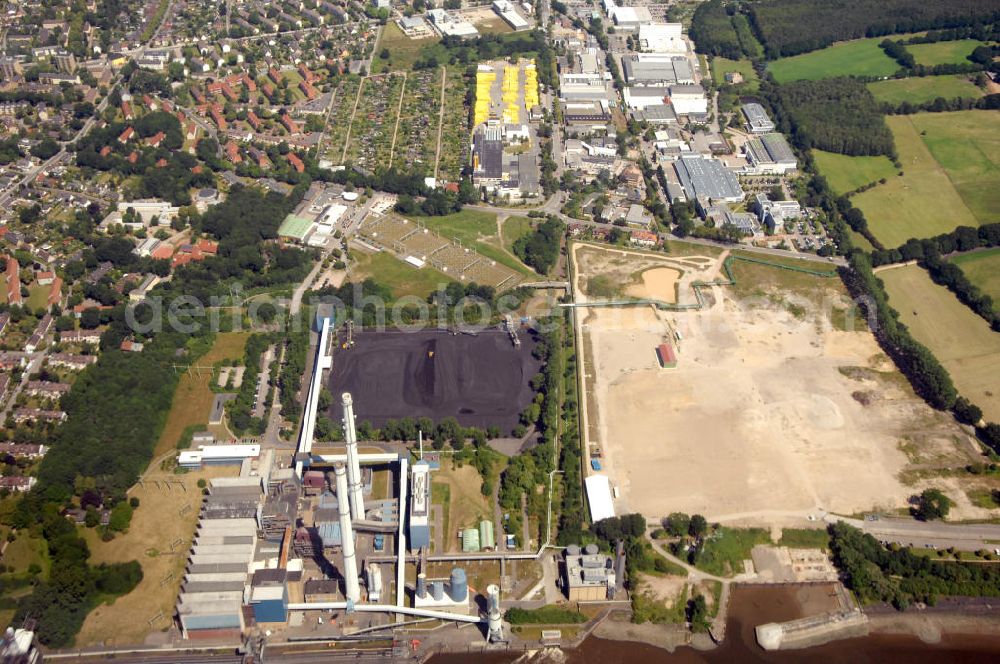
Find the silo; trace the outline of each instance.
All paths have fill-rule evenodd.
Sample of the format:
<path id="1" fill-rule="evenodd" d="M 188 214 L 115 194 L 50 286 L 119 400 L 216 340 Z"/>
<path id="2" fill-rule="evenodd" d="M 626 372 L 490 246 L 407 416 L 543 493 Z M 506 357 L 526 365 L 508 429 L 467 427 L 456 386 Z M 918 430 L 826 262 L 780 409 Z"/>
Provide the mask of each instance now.
<path id="1" fill-rule="evenodd" d="M 426 597 L 427 593 L 427 585 L 426 574 L 422 573 L 417 575 L 416 584 L 416 596 L 422 599 Z"/>
<path id="2" fill-rule="evenodd" d="M 463 568 L 454 568 L 451 572 L 449 594 L 452 600 L 456 602 L 463 602 L 468 600 L 468 589 L 467 576 Z"/>
<path id="3" fill-rule="evenodd" d="M 586 546 L 585 551 L 586 555 L 595 555 L 599 553 L 599 548 L 596 544 L 592 543 Z"/>
<path id="4" fill-rule="evenodd" d="M 580 546 L 573 544 L 566 546 L 565 553 L 567 557 L 572 556 L 576 556 L 580 555 Z"/>
<path id="5" fill-rule="evenodd" d="M 439 601 L 443 600 L 444 596 L 444 581 L 437 580 L 432 582 L 431 587 L 431 592 L 432 596 L 435 601 Z"/>

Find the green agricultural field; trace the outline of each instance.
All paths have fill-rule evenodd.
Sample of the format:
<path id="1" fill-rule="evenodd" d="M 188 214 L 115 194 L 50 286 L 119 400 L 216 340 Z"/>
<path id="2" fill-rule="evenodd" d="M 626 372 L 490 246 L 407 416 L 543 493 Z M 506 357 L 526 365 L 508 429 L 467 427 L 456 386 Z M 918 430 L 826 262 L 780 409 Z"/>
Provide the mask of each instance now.
<path id="1" fill-rule="evenodd" d="M 721 57 L 714 57 L 712 60 L 712 73 L 714 82 L 718 87 L 726 84 L 724 76 L 726 72 L 738 72 L 742 74 L 744 78 L 744 85 L 750 85 L 756 87 L 758 80 L 758 76 L 752 65 L 751 61 L 746 59 L 736 60 L 732 60 Z"/>
<path id="2" fill-rule="evenodd" d="M 823 49 L 786 58 L 778 59 L 770 64 L 769 68 L 776 81 L 780 83 L 803 79 L 814 80 L 839 76 L 889 76 L 899 69 L 899 65 L 885 54 L 878 45 L 882 38 L 873 38 L 840 43 Z"/>
<path id="3" fill-rule="evenodd" d="M 928 347 L 949 372 L 959 392 L 982 408 L 986 421 L 1000 420 L 1000 392 L 997 388 L 996 378 L 1000 373 L 1000 335 L 992 331 L 988 323 L 961 302 L 946 287 L 935 284 L 925 270 L 915 264 L 878 271 L 878 277 L 883 280 L 890 299 L 890 304 L 899 314 L 899 321 L 907 326 L 914 338 Z"/>
<path id="4" fill-rule="evenodd" d="M 930 152 L 944 170 L 949 180 L 980 224 L 997 221 L 997 212 L 1000 208 L 1000 114 L 995 111 L 978 110 L 953 112 L 920 114 L 909 116 Z"/>
<path id="5" fill-rule="evenodd" d="M 925 44 L 906 45 L 906 50 L 912 54 L 917 64 L 928 66 L 947 64 L 963 64 L 968 63 L 967 56 L 984 43 L 980 41 L 971 39 L 948 41 Z"/>
<path id="6" fill-rule="evenodd" d="M 962 98 L 977 98 L 983 96 L 983 90 L 963 76 L 946 76 L 915 77 L 902 79 L 893 79 L 868 83 L 867 86 L 877 101 L 897 105 L 905 101 L 916 104 L 932 101 L 939 97 L 947 99 Z"/>
<path id="7" fill-rule="evenodd" d="M 877 156 L 850 156 L 827 152 L 820 150 L 813 150 L 813 157 L 821 175 L 825 177 L 832 190 L 838 195 L 842 195 L 884 178 L 888 179 L 896 175 L 897 171 L 889 158 L 881 155 Z"/>
<path id="8" fill-rule="evenodd" d="M 983 251 L 977 251 L 956 256 L 950 261 L 960 267 L 968 279 L 985 293 L 991 296 L 994 301 L 994 309 L 1000 311 L 1000 248 L 995 248 Z"/>
<path id="9" fill-rule="evenodd" d="M 919 116 L 889 116 L 886 120 L 892 132 L 902 168 L 903 176 L 890 178 L 886 183 L 854 196 L 851 201 L 865 214 L 872 232 L 886 247 L 896 247 L 912 237 L 925 238 L 948 232 L 959 226 L 978 226 L 977 220 L 956 189 L 945 170 L 938 163 L 922 140 L 914 121 Z M 947 114 L 933 114 L 934 117 Z"/>

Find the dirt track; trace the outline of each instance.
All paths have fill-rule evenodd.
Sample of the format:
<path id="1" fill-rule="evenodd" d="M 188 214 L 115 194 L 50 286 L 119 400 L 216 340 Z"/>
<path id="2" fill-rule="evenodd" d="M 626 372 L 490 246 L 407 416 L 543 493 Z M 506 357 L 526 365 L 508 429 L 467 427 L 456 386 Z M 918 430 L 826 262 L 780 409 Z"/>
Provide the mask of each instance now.
<path id="1" fill-rule="evenodd" d="M 463 426 L 487 427 L 494 425 L 507 432 L 517 424 L 520 413 L 535 397 L 529 382 L 542 366 L 531 354 L 536 343 L 524 332 L 520 332 L 521 346 L 513 347 L 506 333 L 491 329 L 475 336 L 438 331 L 402 332 L 374 332 L 355 334 L 355 348 L 335 352 L 329 387 L 335 398 L 329 414 L 337 422 L 342 416 L 339 394 L 347 390 L 353 395 L 357 420 L 379 426 L 389 419 L 428 417 L 436 422 L 447 417 L 456 417 Z"/>

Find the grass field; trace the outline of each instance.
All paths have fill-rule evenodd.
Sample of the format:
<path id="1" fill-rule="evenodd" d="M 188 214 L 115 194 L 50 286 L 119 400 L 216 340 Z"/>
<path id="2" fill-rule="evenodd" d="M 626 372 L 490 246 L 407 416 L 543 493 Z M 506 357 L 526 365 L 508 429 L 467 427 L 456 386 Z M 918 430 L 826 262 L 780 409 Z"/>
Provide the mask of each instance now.
<path id="1" fill-rule="evenodd" d="M 947 99 L 959 98 L 977 98 L 983 96 L 984 92 L 966 77 L 955 75 L 916 77 L 900 79 L 893 79 L 868 83 L 867 86 L 877 101 L 897 105 L 905 101 L 916 104 L 932 101 L 939 97 Z"/>
<path id="2" fill-rule="evenodd" d="M 374 56 L 372 60 L 372 74 L 380 73 L 389 70 L 408 70 L 419 57 L 423 48 L 437 43 L 441 40 L 437 37 L 431 37 L 417 40 L 411 39 L 404 34 L 394 22 L 390 21 L 384 27 L 379 41 L 374 51 Z M 388 60 L 383 60 L 378 56 L 384 48 L 388 48 L 390 56 Z"/>
<path id="3" fill-rule="evenodd" d="M 443 285 L 453 280 L 430 266 L 418 269 L 402 261 L 388 252 L 364 253 L 355 251 L 352 255 L 356 262 L 352 269 L 351 279 L 360 279 L 371 277 L 391 288 L 395 297 L 413 296 L 423 299 Z"/>
<path id="4" fill-rule="evenodd" d="M 531 231 L 532 227 L 532 219 L 520 216 L 510 216 L 502 223 L 503 246 L 509 252 L 513 253 L 513 245 L 519 238 Z"/>
<path id="5" fill-rule="evenodd" d="M 853 203 L 865 214 L 873 234 L 887 247 L 896 247 L 912 237 L 925 238 L 948 232 L 961 225 L 978 226 L 977 220 L 961 197 L 947 174 L 925 145 L 915 121 L 918 116 L 890 116 L 885 119 L 892 130 L 904 176 L 889 179 L 886 184 L 877 186 L 852 198 Z M 936 117 L 949 114 L 932 114 Z M 982 154 L 979 161 L 987 158 Z"/>
<path id="6" fill-rule="evenodd" d="M 40 286 L 35 284 L 28 287 L 29 295 L 25 303 L 28 306 L 33 310 L 37 310 L 41 308 L 47 308 L 48 304 L 48 298 L 51 288 L 50 286 Z"/>
<path id="7" fill-rule="evenodd" d="M 852 229 L 848 229 L 848 233 L 854 246 L 864 251 L 870 252 L 874 251 L 875 247 L 871 243 L 865 236 L 857 232 Z"/>
<path id="8" fill-rule="evenodd" d="M 154 457 L 164 454 L 174 448 L 186 428 L 193 425 L 207 425 L 214 397 L 210 384 L 212 376 L 211 372 L 203 370 L 199 372 L 184 373 L 180 378 L 165 425 L 154 451 Z M 234 333 L 217 333 L 213 347 L 204 355 L 197 359 L 197 365 L 203 367 L 211 366 L 225 359 L 239 359 L 243 357 L 246 343 L 249 333 Z"/>
<path id="9" fill-rule="evenodd" d="M 912 54 L 917 64 L 921 65 L 930 66 L 945 64 L 963 64 L 968 63 L 967 57 L 974 50 L 984 43 L 973 39 L 963 39 L 965 40 L 947 41 L 925 44 L 906 45 L 906 50 Z"/>
<path id="10" fill-rule="evenodd" d="M 174 483 L 169 487 L 149 481 L 132 489 L 130 496 L 139 498 L 140 506 L 136 509 L 128 533 L 117 535 L 111 542 L 102 542 L 95 529 L 79 528 L 91 551 L 90 565 L 136 560 L 142 565 L 144 578 L 132 592 L 116 599 L 110 604 L 102 604 L 88 615 L 77 639 L 77 645 L 115 644 L 119 645 L 142 643 L 147 633 L 169 628 L 189 549 L 203 496 L 197 486 L 197 479 L 237 475 L 239 470 L 233 467 L 213 466 L 202 470 L 181 475 L 165 474 L 159 476 Z"/>
<path id="11" fill-rule="evenodd" d="M 744 78 L 744 86 L 756 87 L 759 81 L 756 71 L 754 69 L 750 60 L 743 59 L 739 60 L 732 60 L 721 57 L 714 57 L 712 61 L 712 74 L 714 82 L 718 87 L 726 84 L 724 76 L 728 72 L 738 72 L 742 74 Z"/>
<path id="12" fill-rule="evenodd" d="M 1000 416 L 1000 392 L 997 388 L 996 378 L 1000 373 L 1000 336 L 992 331 L 984 319 L 974 313 L 944 287 L 933 283 L 926 271 L 915 264 L 881 271 L 877 274 L 884 282 L 892 306 L 899 314 L 899 321 L 907 326 L 914 337 L 929 348 L 949 372 L 959 392 L 982 408 L 986 421 L 997 421 Z"/>
<path id="13" fill-rule="evenodd" d="M 482 479 L 473 466 L 465 465 L 459 468 L 454 466 L 450 461 L 444 460 L 440 470 L 433 473 L 433 485 L 447 486 L 448 490 L 440 495 L 444 498 L 447 493 L 447 515 L 444 521 L 444 551 L 458 551 L 461 547 L 456 534 L 459 529 L 469 527 L 478 527 L 479 522 L 484 519 L 493 520 L 493 510 L 489 499 L 481 494 Z"/>
<path id="14" fill-rule="evenodd" d="M 497 234 L 497 222 L 495 213 L 474 210 L 464 210 L 450 215 L 416 218 L 426 227 L 448 239 L 457 238 L 464 246 L 472 248 L 483 255 L 524 275 L 531 276 L 535 273 L 504 248 Z"/>
<path id="15" fill-rule="evenodd" d="M 786 529 L 782 530 L 782 536 L 778 544 L 784 546 L 791 548 L 816 548 L 825 550 L 829 548 L 830 544 L 830 537 L 828 532 L 824 529 Z"/>
<path id="16" fill-rule="evenodd" d="M 735 261 L 730 268 L 737 283 L 732 288 L 735 295 L 741 298 L 761 296 L 769 291 L 798 294 L 819 301 L 830 290 L 846 294 L 842 282 L 834 276 L 825 277 L 742 261 Z M 815 261 L 807 261 L 798 259 L 768 256 L 764 259 L 777 264 L 819 272 L 834 271 L 834 266 Z M 763 258 L 757 254 L 735 251 L 733 255 L 740 255 L 757 260 Z"/>
<path id="17" fill-rule="evenodd" d="M 813 156 L 820 174 L 824 176 L 833 191 L 839 195 L 845 194 L 866 185 L 884 178 L 888 179 L 895 175 L 897 171 L 888 157 L 884 156 L 850 156 L 813 149 Z"/>
<path id="18" fill-rule="evenodd" d="M 720 576 L 730 576 L 742 572 L 743 568 L 742 561 L 750 558 L 750 551 L 756 544 L 770 544 L 771 540 L 767 530 L 757 528 L 739 529 L 722 527 L 706 539 L 703 550 L 697 560 L 696 567 L 704 571 Z"/>
<path id="19" fill-rule="evenodd" d="M 1000 208 L 1000 112 L 982 110 L 939 113 L 930 113 L 908 116 L 932 155 L 944 170 L 949 180 L 979 223 L 989 223 L 997 220 L 997 212 Z"/>
<path id="20" fill-rule="evenodd" d="M 970 281 L 994 299 L 994 310 L 1000 310 L 1000 248 L 993 248 L 988 250 L 969 253 L 957 256 L 951 259 L 951 262 L 959 266 Z"/>
<path id="21" fill-rule="evenodd" d="M 882 38 L 873 38 L 840 43 L 823 49 L 786 58 L 778 59 L 770 64 L 769 68 L 776 81 L 780 83 L 803 79 L 814 80 L 839 76 L 889 76 L 899 69 L 899 65 L 885 54 L 878 45 Z"/>
<path id="22" fill-rule="evenodd" d="M 31 564 L 38 564 L 42 569 L 42 577 L 47 579 L 49 567 L 48 547 L 44 540 L 30 536 L 27 530 L 18 531 L 16 540 L 8 544 L 0 561 L 8 567 L 9 571 L 19 573 L 26 572 Z"/>

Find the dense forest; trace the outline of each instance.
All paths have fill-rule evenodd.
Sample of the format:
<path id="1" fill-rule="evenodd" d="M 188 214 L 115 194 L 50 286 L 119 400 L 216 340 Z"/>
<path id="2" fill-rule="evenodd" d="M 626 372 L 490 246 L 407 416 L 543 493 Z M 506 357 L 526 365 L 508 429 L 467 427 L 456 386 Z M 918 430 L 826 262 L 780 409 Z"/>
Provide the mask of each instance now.
<path id="1" fill-rule="evenodd" d="M 744 50 L 733 23 L 733 18 L 735 14 L 735 5 L 726 3 L 722 0 L 710 0 L 699 5 L 694 13 L 689 33 L 691 38 L 695 43 L 699 52 L 711 55 L 737 60 L 747 55 Z"/>
<path id="2" fill-rule="evenodd" d="M 903 548 L 886 549 L 872 536 L 842 522 L 830 526 L 831 544 L 835 562 L 845 576 L 846 583 L 863 602 L 887 602 L 902 610 L 914 602 L 923 602 L 933 606 L 939 596 L 1000 597 L 1000 566 L 991 564 L 947 562 L 913 554 L 910 550 Z"/>
<path id="3" fill-rule="evenodd" d="M 282 247 L 272 241 L 277 238 L 277 230 L 285 216 L 293 210 L 300 196 L 285 197 L 273 192 L 265 194 L 258 189 L 235 186 L 225 201 L 211 208 L 204 216 L 191 218 L 192 228 L 203 231 L 219 242 L 217 255 L 179 267 L 173 280 L 166 287 L 169 293 L 188 295 L 207 303 L 212 295 L 226 294 L 231 283 L 238 281 L 248 288 L 257 288 L 290 283 L 301 280 L 311 267 L 311 252 L 291 247 Z"/>
<path id="4" fill-rule="evenodd" d="M 541 275 L 547 275 L 557 261 L 565 228 L 564 224 L 557 217 L 551 217 L 541 223 L 532 231 L 518 238 L 513 245 L 513 251 L 523 262 L 531 267 Z"/>
<path id="5" fill-rule="evenodd" d="M 801 149 L 815 148 L 847 155 L 887 155 L 895 160 L 896 154 L 892 135 L 874 98 L 863 83 L 854 79 L 842 77 L 815 81 L 799 81 L 770 88 L 787 115 L 794 142 Z"/>
<path id="6" fill-rule="evenodd" d="M 764 42 L 767 57 L 771 59 L 819 49 L 838 41 L 864 37 L 875 37 L 900 33 L 988 24 L 1000 19 L 1000 7 L 995 0 L 850 0 L 834 2 L 826 0 L 764 0 L 746 6 L 758 37 Z"/>

